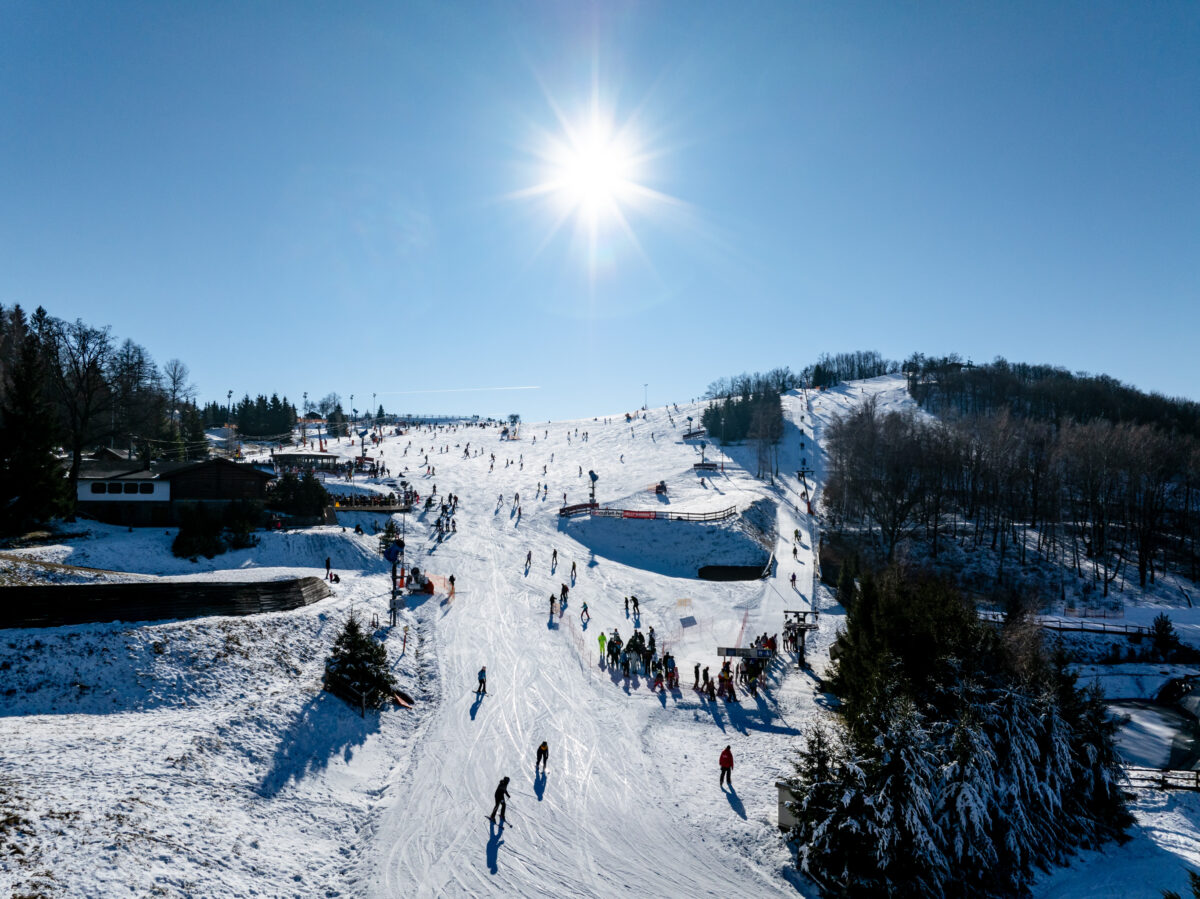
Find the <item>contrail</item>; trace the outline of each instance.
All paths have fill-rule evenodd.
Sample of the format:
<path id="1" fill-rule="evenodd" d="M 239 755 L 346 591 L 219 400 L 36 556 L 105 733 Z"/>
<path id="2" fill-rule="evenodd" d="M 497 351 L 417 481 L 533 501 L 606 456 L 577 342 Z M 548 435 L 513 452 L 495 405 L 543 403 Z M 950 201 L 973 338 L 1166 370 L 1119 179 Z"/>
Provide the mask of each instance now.
<path id="1" fill-rule="evenodd" d="M 379 395 L 413 395 L 460 392 L 503 391 L 532 390 L 540 389 L 540 386 L 497 386 L 495 387 L 461 388 L 453 388 L 407 391 L 388 391 L 380 392 Z"/>

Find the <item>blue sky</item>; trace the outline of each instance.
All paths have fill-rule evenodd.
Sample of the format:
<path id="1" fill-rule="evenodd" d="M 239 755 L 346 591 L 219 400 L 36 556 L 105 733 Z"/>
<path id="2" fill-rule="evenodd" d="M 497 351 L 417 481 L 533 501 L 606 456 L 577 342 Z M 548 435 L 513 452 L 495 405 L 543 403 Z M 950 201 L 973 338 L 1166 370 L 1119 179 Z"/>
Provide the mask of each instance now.
<path id="1" fill-rule="evenodd" d="M 811 362 L 819 352 L 872 348 L 895 358 L 916 351 L 1038 362 L 1107 373 L 1146 389 L 1200 398 L 1200 3 L 458 3 L 0 3 L 0 302 L 107 325 L 165 359 L 187 361 L 204 400 L 256 392 L 369 397 L 391 410 L 521 413 L 527 420 L 612 413 L 641 404 L 689 400 L 719 375 Z M 620 162 L 620 186 L 585 208 L 573 180 L 567 188 L 551 147 L 569 145 L 568 130 Z M 592 121 L 611 124 L 616 139 L 590 138 Z"/>

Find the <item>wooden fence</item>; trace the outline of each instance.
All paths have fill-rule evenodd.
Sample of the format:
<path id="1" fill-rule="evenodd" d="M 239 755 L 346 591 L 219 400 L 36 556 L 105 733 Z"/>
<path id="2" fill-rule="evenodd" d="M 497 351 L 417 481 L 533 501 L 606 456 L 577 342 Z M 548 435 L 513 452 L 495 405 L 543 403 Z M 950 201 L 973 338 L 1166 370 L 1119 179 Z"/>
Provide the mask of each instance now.
<path id="1" fill-rule="evenodd" d="M 321 578 L 308 577 L 296 579 L 255 582 L 165 582 L 80 585 L 46 585 L 0 588 L 0 628 L 46 627 L 100 622 L 175 619 L 212 615 L 246 615 L 294 609 L 316 602 L 332 594 L 328 584 Z"/>
<path id="2" fill-rule="evenodd" d="M 1190 791 L 1200 791 L 1200 771 L 1194 770 L 1161 769 L 1137 767 L 1126 767 L 1124 770 L 1132 786 L 1149 788 L 1185 790 Z"/>

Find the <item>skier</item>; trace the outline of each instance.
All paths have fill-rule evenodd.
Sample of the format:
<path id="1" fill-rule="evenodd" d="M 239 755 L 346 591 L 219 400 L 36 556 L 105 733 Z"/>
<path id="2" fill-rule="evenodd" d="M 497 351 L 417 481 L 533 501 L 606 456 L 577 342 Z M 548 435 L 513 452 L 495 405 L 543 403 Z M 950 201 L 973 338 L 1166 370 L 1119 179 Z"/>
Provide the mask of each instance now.
<path id="1" fill-rule="evenodd" d="M 573 560 L 571 568 L 571 576 L 573 580 L 576 576 L 576 562 Z"/>
<path id="2" fill-rule="evenodd" d="M 556 567 L 558 558 L 557 548 L 552 551 L 552 568 Z"/>
<path id="3" fill-rule="evenodd" d="M 640 610 L 638 598 L 635 596 L 631 596 L 630 599 L 632 601 L 633 611 L 634 616 L 640 616 Z"/>
<path id="4" fill-rule="evenodd" d="M 599 635 L 598 639 L 600 650 L 601 664 L 604 661 L 606 653 L 605 649 L 607 640 L 605 633 L 602 631 Z"/>
<path id="5" fill-rule="evenodd" d="M 454 598 L 455 594 L 455 585 L 456 581 L 455 577 L 452 573 L 448 578 L 449 588 L 449 594 L 450 598 Z"/>
<path id="6" fill-rule="evenodd" d="M 584 602 L 581 609 L 580 616 L 581 623 L 586 621 L 590 621 L 590 614 L 588 610 L 587 602 Z"/>
<path id="7" fill-rule="evenodd" d="M 489 817 L 494 823 L 497 810 L 499 810 L 501 823 L 505 821 L 506 807 L 506 799 L 510 798 L 507 789 L 510 778 L 506 776 L 501 779 L 495 793 L 495 805 L 492 812 Z"/>
<path id="8" fill-rule="evenodd" d="M 796 587 L 796 572 L 792 572 L 790 579 L 791 582 L 791 586 L 794 590 Z"/>
<path id="9" fill-rule="evenodd" d="M 327 580 L 331 579 L 331 558 L 327 556 L 325 560 L 326 576 Z"/>
<path id="10" fill-rule="evenodd" d="M 630 609 L 629 604 L 629 597 L 626 596 L 624 599 L 625 612 L 628 618 Z"/>
<path id="11" fill-rule="evenodd" d="M 794 546 L 793 547 L 793 558 L 796 559 L 798 558 L 798 547 Z"/>
<path id="12" fill-rule="evenodd" d="M 535 760 L 535 771 L 540 767 L 544 773 L 546 766 L 548 759 L 548 743 L 544 740 L 537 749 Z"/>
<path id="13" fill-rule="evenodd" d="M 525 562 L 525 567 L 528 568 L 531 566 L 532 553 L 529 549 Z"/>
<path id="14" fill-rule="evenodd" d="M 694 672 L 694 690 L 698 690 L 700 683 L 700 663 L 695 663 Z"/>
<path id="15" fill-rule="evenodd" d="M 731 750 L 731 746 L 727 745 L 721 754 L 719 759 L 719 763 L 721 771 L 720 784 L 722 786 L 727 783 L 732 790 L 731 776 L 733 765 L 733 758 Z"/>
<path id="16" fill-rule="evenodd" d="M 551 592 L 549 601 L 550 603 L 550 616 L 553 618 L 557 610 L 557 597 Z"/>
<path id="17" fill-rule="evenodd" d="M 476 695 L 486 695 L 486 666 L 483 666 L 478 673 L 478 684 L 476 692 Z"/>

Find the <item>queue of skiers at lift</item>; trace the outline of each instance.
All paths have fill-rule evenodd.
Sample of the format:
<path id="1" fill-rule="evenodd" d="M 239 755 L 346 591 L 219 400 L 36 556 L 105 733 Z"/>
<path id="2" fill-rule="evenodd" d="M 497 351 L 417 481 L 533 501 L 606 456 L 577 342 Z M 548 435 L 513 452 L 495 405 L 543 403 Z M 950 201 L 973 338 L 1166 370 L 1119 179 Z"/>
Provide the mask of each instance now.
<path id="1" fill-rule="evenodd" d="M 660 691 L 679 689 L 678 665 L 674 657 L 664 650 L 660 658 L 656 648 L 656 636 L 652 625 L 644 635 L 637 627 L 628 641 L 623 641 L 618 629 L 614 628 L 610 636 L 602 632 L 598 637 L 601 655 L 600 665 L 620 670 L 627 682 L 634 673 L 653 678 L 652 690 Z M 752 697 L 757 697 L 760 684 L 769 659 L 744 659 L 734 666 L 729 659 L 725 659 L 716 678 L 710 678 L 708 667 L 695 662 L 693 688 L 714 703 L 719 696 L 729 702 L 739 702 L 735 683 L 743 684 Z M 778 650 L 778 637 L 764 633 L 753 641 L 753 648 L 769 650 L 773 659 Z"/>

